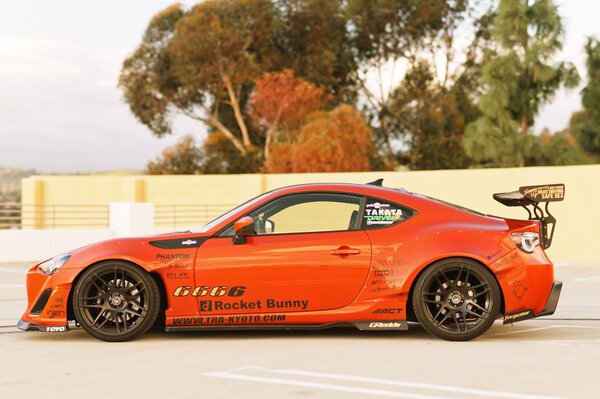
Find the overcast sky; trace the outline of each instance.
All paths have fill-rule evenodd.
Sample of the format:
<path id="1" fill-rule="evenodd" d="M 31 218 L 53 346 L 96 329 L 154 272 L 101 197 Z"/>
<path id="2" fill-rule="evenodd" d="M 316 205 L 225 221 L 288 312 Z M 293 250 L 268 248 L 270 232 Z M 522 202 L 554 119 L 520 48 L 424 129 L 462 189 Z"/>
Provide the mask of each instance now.
<path id="1" fill-rule="evenodd" d="M 0 166 L 34 168 L 41 172 L 67 173 L 121 169 L 143 169 L 147 161 L 153 158 L 187 132 L 204 137 L 205 127 L 180 118 L 175 125 L 176 135 L 161 139 L 153 137 L 149 130 L 137 122 L 122 99 L 116 84 L 122 61 L 138 45 L 150 17 L 173 2 L 156 0 L 111 0 L 93 1 L 71 0 L 0 0 Z M 600 0 L 559 0 L 560 12 L 564 19 L 566 32 L 565 49 L 562 58 L 573 60 L 583 76 L 584 57 L 582 48 L 586 37 L 592 35 L 600 36 L 600 24 L 596 21 L 600 8 Z M 559 93 L 554 102 L 543 109 L 536 122 L 536 131 L 545 126 L 557 130 L 565 127 L 572 112 L 580 107 L 578 90 Z M 198 1 L 179 1 L 185 4 L 193 4 Z"/>

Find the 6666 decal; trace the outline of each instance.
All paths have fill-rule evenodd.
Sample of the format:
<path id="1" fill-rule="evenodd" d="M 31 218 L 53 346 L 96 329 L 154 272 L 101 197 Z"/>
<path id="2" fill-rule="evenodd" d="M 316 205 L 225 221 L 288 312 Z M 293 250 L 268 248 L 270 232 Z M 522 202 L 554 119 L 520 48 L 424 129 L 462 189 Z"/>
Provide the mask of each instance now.
<path id="1" fill-rule="evenodd" d="M 206 296 L 217 297 L 227 296 L 234 297 L 239 297 L 244 295 L 247 287 L 245 286 L 234 286 L 230 287 L 226 286 L 216 286 L 212 287 L 208 286 L 199 286 L 195 287 L 189 286 L 180 286 L 175 289 L 173 296 L 178 297 L 187 297 L 185 296 L 202 297 Z"/>

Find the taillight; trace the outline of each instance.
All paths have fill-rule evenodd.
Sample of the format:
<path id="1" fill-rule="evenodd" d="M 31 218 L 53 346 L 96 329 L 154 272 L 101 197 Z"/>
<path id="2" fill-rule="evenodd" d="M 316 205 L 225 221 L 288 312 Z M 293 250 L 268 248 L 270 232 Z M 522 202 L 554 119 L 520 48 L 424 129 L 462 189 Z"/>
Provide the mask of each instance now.
<path id="1" fill-rule="evenodd" d="M 510 234 L 513 242 L 518 247 L 523 251 L 527 253 L 532 253 L 536 246 L 540 245 L 540 237 L 538 233 L 532 232 L 513 232 Z"/>

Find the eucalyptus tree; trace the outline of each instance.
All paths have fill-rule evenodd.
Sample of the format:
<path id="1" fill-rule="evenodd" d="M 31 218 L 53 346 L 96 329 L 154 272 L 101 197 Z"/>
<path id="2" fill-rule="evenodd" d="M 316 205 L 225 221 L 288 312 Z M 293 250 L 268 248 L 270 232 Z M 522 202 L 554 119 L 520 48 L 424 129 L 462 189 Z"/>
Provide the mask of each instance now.
<path id="1" fill-rule="evenodd" d="M 552 100 L 560 86 L 571 88 L 579 84 L 579 76 L 574 66 L 568 62 L 554 62 L 555 55 L 562 49 L 563 28 L 556 4 L 551 0 L 500 0 L 492 26 L 492 32 L 495 45 L 486 52 L 481 75 L 485 90 L 479 101 L 479 107 L 483 115 L 476 121 L 467 127 L 465 141 L 465 150 L 477 165 L 495 167 L 524 166 L 525 154 L 529 139 L 530 129 L 541 106 Z"/>

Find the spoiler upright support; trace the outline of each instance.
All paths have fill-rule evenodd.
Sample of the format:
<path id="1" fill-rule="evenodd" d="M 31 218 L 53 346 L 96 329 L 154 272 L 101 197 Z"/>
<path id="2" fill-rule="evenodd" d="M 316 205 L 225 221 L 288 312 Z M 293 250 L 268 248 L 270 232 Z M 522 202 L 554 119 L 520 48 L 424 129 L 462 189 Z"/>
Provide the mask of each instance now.
<path id="1" fill-rule="evenodd" d="M 493 194 L 493 198 L 504 205 L 509 207 L 522 206 L 527 212 L 530 220 L 536 220 L 540 222 L 541 230 L 541 244 L 545 250 L 551 246 L 557 219 L 549 212 L 549 202 L 563 201 L 565 193 L 565 184 L 550 184 L 548 185 L 524 186 L 513 192 Z M 539 203 L 546 203 L 543 207 Z"/>

